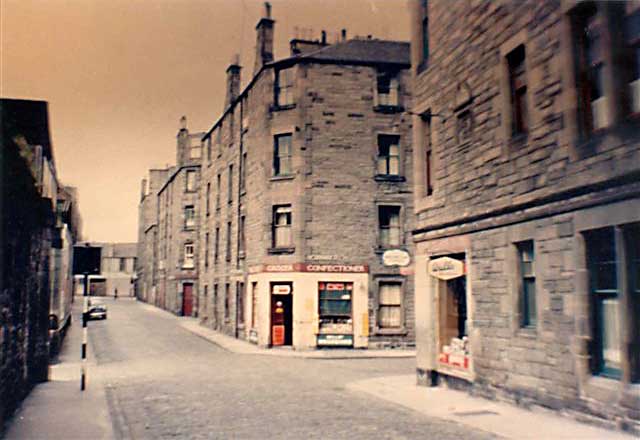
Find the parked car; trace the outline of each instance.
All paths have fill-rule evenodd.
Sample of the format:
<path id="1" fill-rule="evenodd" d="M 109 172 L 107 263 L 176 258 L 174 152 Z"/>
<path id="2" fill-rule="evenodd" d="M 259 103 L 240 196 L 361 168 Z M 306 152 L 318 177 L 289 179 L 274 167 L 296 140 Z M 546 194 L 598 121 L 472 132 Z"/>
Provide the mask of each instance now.
<path id="1" fill-rule="evenodd" d="M 99 301 L 94 299 L 90 304 L 87 314 L 88 314 L 88 319 L 91 320 L 103 319 L 107 319 L 107 309 L 106 305 Z"/>

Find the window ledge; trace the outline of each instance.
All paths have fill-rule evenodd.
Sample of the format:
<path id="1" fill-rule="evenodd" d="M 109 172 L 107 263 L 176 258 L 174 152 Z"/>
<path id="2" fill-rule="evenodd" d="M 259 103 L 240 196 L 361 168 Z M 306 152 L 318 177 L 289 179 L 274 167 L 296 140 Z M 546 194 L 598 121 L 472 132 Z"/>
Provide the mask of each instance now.
<path id="1" fill-rule="evenodd" d="M 386 246 L 378 245 L 373 251 L 377 254 L 382 254 L 387 251 L 392 250 L 401 250 L 407 252 L 408 252 L 404 245 L 394 245 Z"/>
<path id="2" fill-rule="evenodd" d="M 182 231 L 189 232 L 193 232 L 195 231 L 195 227 L 186 227 L 182 229 L 184 230 Z"/>
<path id="3" fill-rule="evenodd" d="M 297 105 L 295 103 L 283 105 L 274 104 L 270 106 L 270 111 L 274 112 L 290 110 L 290 109 L 294 109 L 296 106 Z"/>
<path id="4" fill-rule="evenodd" d="M 400 113 L 405 111 L 404 107 L 399 105 L 377 105 L 372 109 L 376 112 L 380 113 L 389 114 Z"/>
<path id="5" fill-rule="evenodd" d="M 374 176 L 374 180 L 378 182 L 405 182 L 406 180 L 407 179 L 403 176 L 399 175 L 391 175 L 377 174 Z"/>
<path id="6" fill-rule="evenodd" d="M 239 251 L 238 254 L 238 259 L 244 259 L 245 257 L 245 251 Z"/>
<path id="7" fill-rule="evenodd" d="M 376 327 L 375 330 L 375 335 L 388 336 L 406 336 L 408 333 L 407 329 L 403 327 L 395 328 L 380 328 Z"/>
<path id="8" fill-rule="evenodd" d="M 195 268 L 195 266 L 182 266 L 181 269 L 184 270 L 194 270 Z"/>
<path id="9" fill-rule="evenodd" d="M 267 249 L 268 254 L 291 254 L 295 252 L 295 247 L 291 246 L 293 247 L 271 247 Z"/>
<path id="10" fill-rule="evenodd" d="M 512 134 L 509 140 L 509 145 L 512 146 L 517 147 L 521 147 L 527 145 L 529 139 L 528 132 L 524 132 L 522 133 Z"/>
<path id="11" fill-rule="evenodd" d="M 271 177 L 270 180 L 271 181 L 275 181 L 292 180 L 296 177 L 295 176 L 294 174 L 288 174 L 284 175 L 276 175 Z"/>
<path id="12" fill-rule="evenodd" d="M 516 334 L 516 336 L 531 339 L 537 339 L 538 334 L 537 333 L 537 328 L 533 326 L 528 326 L 524 327 L 518 327 Z"/>
<path id="13" fill-rule="evenodd" d="M 246 194 L 246 189 L 243 189 L 241 190 L 239 195 L 241 196 L 245 196 Z"/>

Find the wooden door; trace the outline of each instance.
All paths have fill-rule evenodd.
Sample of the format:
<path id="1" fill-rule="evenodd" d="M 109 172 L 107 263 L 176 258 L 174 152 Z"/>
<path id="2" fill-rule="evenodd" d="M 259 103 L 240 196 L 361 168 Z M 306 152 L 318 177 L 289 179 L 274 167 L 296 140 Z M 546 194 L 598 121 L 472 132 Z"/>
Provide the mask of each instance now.
<path id="1" fill-rule="evenodd" d="M 191 316 L 193 311 L 193 285 L 189 283 L 183 285 L 183 293 L 182 316 Z"/>

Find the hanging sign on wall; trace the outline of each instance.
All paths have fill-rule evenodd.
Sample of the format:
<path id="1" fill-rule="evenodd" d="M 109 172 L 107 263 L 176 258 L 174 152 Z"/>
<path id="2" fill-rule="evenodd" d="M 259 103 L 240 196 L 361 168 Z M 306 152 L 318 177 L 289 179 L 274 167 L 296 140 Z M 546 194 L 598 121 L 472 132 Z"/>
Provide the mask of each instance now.
<path id="1" fill-rule="evenodd" d="M 441 257 L 429 261 L 428 268 L 428 273 L 432 276 L 442 280 L 450 280 L 464 275 L 464 262 L 448 257 Z"/>

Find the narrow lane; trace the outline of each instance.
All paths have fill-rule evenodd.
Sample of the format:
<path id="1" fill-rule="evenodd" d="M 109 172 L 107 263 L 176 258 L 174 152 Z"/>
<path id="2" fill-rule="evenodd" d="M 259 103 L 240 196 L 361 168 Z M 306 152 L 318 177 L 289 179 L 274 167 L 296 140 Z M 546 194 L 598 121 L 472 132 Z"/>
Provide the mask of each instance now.
<path id="1" fill-rule="evenodd" d="M 90 322 L 90 341 L 98 363 L 96 373 L 104 380 L 112 405 L 112 415 L 118 425 L 116 431 L 124 437 L 139 438 L 348 438 L 353 439 L 386 438 L 483 439 L 492 437 L 449 422 L 435 420 L 366 395 L 345 390 L 345 383 L 372 377 L 406 374 L 414 369 L 414 359 L 369 359 L 327 360 L 288 358 L 230 353 L 184 330 L 175 318 L 160 311 L 150 311 L 137 302 L 129 300 L 107 300 L 109 315 L 107 321 Z"/>

